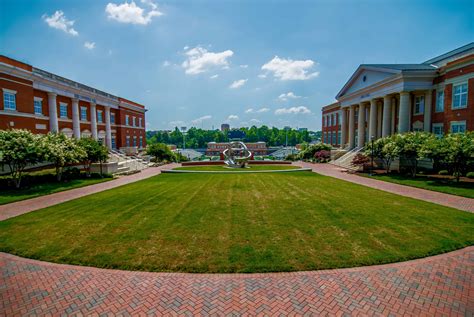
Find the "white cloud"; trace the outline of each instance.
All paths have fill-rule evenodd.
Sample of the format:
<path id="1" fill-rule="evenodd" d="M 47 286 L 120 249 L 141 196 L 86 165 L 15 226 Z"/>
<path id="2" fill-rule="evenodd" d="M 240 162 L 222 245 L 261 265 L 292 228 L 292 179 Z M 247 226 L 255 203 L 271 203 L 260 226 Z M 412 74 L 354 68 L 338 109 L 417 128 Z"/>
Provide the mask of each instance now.
<path id="1" fill-rule="evenodd" d="M 311 112 L 307 107 L 303 106 L 297 106 L 299 107 L 282 108 L 275 110 L 275 114 L 277 115 L 290 114 L 310 114 Z"/>
<path id="2" fill-rule="evenodd" d="M 310 73 L 309 70 L 315 65 L 314 61 L 310 60 L 295 60 L 280 58 L 276 55 L 272 60 L 262 66 L 261 69 L 268 72 L 272 73 L 275 78 L 282 80 L 307 80 L 318 76 L 320 72 L 314 72 Z"/>
<path id="3" fill-rule="evenodd" d="M 270 111 L 270 109 L 266 107 L 263 107 L 258 109 L 248 108 L 249 109 L 245 110 L 245 113 L 249 114 L 250 113 L 264 113 Z"/>
<path id="4" fill-rule="evenodd" d="M 162 65 L 163 67 L 167 67 L 171 65 L 171 63 L 167 60 L 165 60 Z"/>
<path id="5" fill-rule="evenodd" d="M 59 10 L 58 10 L 51 16 L 47 16 L 46 14 L 42 16 L 43 19 L 50 27 L 61 30 L 71 35 L 76 36 L 78 35 L 78 33 L 73 27 L 75 21 L 71 20 L 68 20 L 65 16 L 63 11 Z"/>
<path id="6" fill-rule="evenodd" d="M 90 42 L 86 41 L 84 44 L 84 47 L 90 50 L 93 50 L 95 47 L 95 42 Z"/>
<path id="7" fill-rule="evenodd" d="M 229 87 L 229 88 L 234 89 L 240 88 L 241 87 L 246 83 L 248 79 L 239 79 L 241 80 L 237 80 L 232 83 Z"/>
<path id="8" fill-rule="evenodd" d="M 265 74 L 259 74 L 258 77 L 263 79 L 267 77 L 267 75 Z"/>
<path id="9" fill-rule="evenodd" d="M 264 113 L 270 111 L 270 109 L 265 107 L 263 107 L 261 108 L 257 110 L 256 109 L 256 113 Z"/>
<path id="10" fill-rule="evenodd" d="M 198 124 L 203 122 L 203 121 L 211 119 L 213 117 L 210 115 L 207 115 L 200 117 L 191 121 L 194 124 Z"/>
<path id="11" fill-rule="evenodd" d="M 220 77 L 218 76 L 220 75 L 216 74 L 209 77 L 212 79 L 214 79 Z"/>
<path id="12" fill-rule="evenodd" d="M 218 68 L 228 68 L 229 63 L 228 60 L 234 53 L 230 50 L 219 52 L 210 52 L 204 48 L 197 46 L 197 47 L 190 49 L 185 52 L 187 59 L 182 63 L 182 67 L 185 69 L 185 73 L 193 75 L 209 71 L 210 70 Z"/>
<path id="13" fill-rule="evenodd" d="M 248 68 L 248 65 L 244 64 L 246 65 L 240 65 L 240 68 Z"/>
<path id="14" fill-rule="evenodd" d="M 250 120 L 248 120 L 252 123 L 257 124 L 262 122 L 263 121 L 254 118 Z"/>
<path id="15" fill-rule="evenodd" d="M 278 99 L 280 99 L 282 101 L 287 101 L 289 99 L 297 99 L 302 97 L 300 96 L 295 95 L 293 92 L 288 92 L 288 93 L 279 95 Z"/>
<path id="16" fill-rule="evenodd" d="M 227 121 L 237 120 L 240 118 L 236 115 L 232 115 L 234 114 L 230 115 L 227 117 Z"/>
<path id="17" fill-rule="evenodd" d="M 109 19 L 115 20 L 122 23 L 127 23 L 145 25 L 149 24 L 152 20 L 153 17 L 160 16 L 164 14 L 160 11 L 159 12 L 157 5 L 151 1 L 147 0 L 142 0 L 141 2 L 147 5 L 151 8 L 148 12 L 144 9 L 136 5 L 137 4 L 133 1 L 129 3 L 127 2 L 118 5 L 114 3 L 108 3 L 105 9 Z"/>
<path id="18" fill-rule="evenodd" d="M 110 49 L 109 48 L 108 53 L 109 56 L 112 55 L 113 51 Z"/>

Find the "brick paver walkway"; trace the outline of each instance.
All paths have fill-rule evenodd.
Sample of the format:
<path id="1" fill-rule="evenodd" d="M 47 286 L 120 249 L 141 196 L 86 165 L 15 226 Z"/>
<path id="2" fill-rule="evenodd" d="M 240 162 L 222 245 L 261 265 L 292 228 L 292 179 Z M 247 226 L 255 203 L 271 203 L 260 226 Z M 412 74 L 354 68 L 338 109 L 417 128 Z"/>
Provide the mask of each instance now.
<path id="1" fill-rule="evenodd" d="M 304 167 L 312 168 L 313 171 L 320 174 L 333 177 L 366 186 L 393 193 L 442 205 L 470 212 L 474 212 L 474 199 L 437 192 L 413 187 L 396 184 L 360 176 L 348 172 L 344 169 L 330 164 L 315 164 L 302 162 L 298 162 L 294 164 Z"/>
<path id="2" fill-rule="evenodd" d="M 347 315 L 440 316 L 472 316 L 474 312 L 474 246 L 442 255 L 407 262 L 360 268 L 287 273 L 251 274 L 196 274 L 132 272 L 47 263 L 0 253 L 0 315 L 93 315 L 106 314 L 110 316 L 147 315 L 215 315 L 219 316 L 260 315 L 272 316 L 279 315 Z"/>
<path id="3" fill-rule="evenodd" d="M 160 174 L 162 169 L 170 169 L 179 165 L 177 164 L 169 164 L 158 167 L 152 167 L 145 169 L 138 173 L 126 176 L 122 176 L 114 180 L 106 182 L 69 190 L 29 199 L 4 205 L 0 205 L 0 221 L 26 213 L 44 208 L 70 200 L 113 188 L 144 179 Z"/>

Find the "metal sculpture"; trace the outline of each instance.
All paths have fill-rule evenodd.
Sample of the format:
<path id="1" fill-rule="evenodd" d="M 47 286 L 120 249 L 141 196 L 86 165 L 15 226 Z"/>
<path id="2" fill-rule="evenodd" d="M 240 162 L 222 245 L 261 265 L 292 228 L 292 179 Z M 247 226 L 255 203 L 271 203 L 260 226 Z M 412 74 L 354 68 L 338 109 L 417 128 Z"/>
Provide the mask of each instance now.
<path id="1" fill-rule="evenodd" d="M 235 168 L 245 168 L 249 159 L 250 159 L 252 154 L 244 143 L 240 141 L 234 141 L 229 143 L 229 147 L 222 152 L 225 158 L 224 162 L 228 167 Z"/>

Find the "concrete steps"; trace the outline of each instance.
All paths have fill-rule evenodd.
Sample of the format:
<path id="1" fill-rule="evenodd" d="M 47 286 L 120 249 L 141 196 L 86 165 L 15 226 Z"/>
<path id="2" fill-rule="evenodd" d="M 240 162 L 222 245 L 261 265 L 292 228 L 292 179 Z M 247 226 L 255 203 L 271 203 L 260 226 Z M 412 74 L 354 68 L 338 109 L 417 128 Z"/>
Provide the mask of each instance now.
<path id="1" fill-rule="evenodd" d="M 337 159 L 329 162 L 329 163 L 345 169 L 350 170 L 357 171 L 359 168 L 352 165 L 352 161 L 355 156 L 363 150 L 363 148 L 361 147 L 356 147 Z"/>

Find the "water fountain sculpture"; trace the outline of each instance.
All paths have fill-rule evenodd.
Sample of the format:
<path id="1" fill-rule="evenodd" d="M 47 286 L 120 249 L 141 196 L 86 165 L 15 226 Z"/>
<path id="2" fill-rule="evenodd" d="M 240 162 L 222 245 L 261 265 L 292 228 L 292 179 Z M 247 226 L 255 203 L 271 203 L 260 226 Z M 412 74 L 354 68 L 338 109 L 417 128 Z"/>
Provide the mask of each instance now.
<path id="1" fill-rule="evenodd" d="M 223 154 L 225 158 L 224 162 L 228 167 L 233 168 L 245 168 L 249 159 L 250 159 L 252 154 L 244 143 L 240 141 L 234 141 L 230 143 L 228 148 L 223 151 Z"/>

